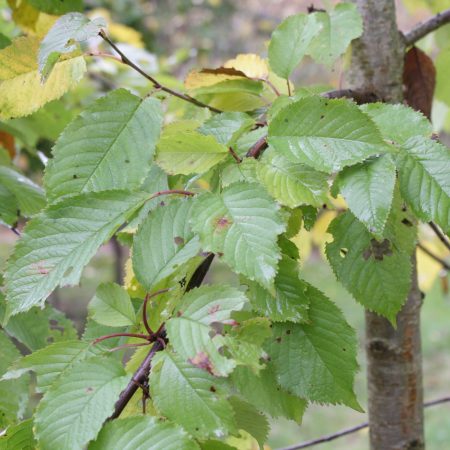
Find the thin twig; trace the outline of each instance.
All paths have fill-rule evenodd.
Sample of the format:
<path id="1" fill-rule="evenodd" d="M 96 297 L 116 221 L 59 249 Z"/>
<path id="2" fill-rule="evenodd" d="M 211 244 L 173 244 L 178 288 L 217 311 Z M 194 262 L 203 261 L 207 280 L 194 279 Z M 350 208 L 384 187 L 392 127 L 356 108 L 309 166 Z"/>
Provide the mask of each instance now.
<path id="1" fill-rule="evenodd" d="M 410 46 L 414 44 L 421 39 L 430 33 L 436 30 L 442 26 L 450 22 L 450 9 L 448 9 L 439 13 L 428 20 L 418 25 L 410 31 L 404 35 L 404 39 L 406 46 Z"/>
<path id="2" fill-rule="evenodd" d="M 228 147 L 229 152 L 233 158 L 237 161 L 238 164 L 242 162 L 242 160 L 239 156 L 234 150 L 232 147 Z"/>
<path id="3" fill-rule="evenodd" d="M 364 422 L 356 426 L 346 429 L 340 431 L 329 435 L 322 436 L 322 437 L 299 444 L 279 449 L 280 450 L 297 450 L 305 448 L 310 447 L 323 443 L 332 441 L 339 438 L 356 432 L 369 426 L 368 422 Z M 424 408 L 432 407 L 441 404 L 445 403 L 450 402 L 450 396 L 446 396 L 435 400 L 424 403 Z"/>
<path id="4" fill-rule="evenodd" d="M 271 89 L 275 94 L 276 96 L 280 96 L 281 95 L 279 91 L 276 87 L 269 79 L 265 78 L 256 78 L 257 81 L 260 81 L 266 83 Z"/>
<path id="5" fill-rule="evenodd" d="M 162 84 L 153 77 L 147 73 L 138 66 L 127 57 L 108 37 L 102 29 L 98 34 L 119 54 L 120 58 L 119 61 L 126 65 L 132 68 L 148 80 L 153 84 L 155 88 L 159 89 L 185 101 L 195 105 L 203 108 L 207 108 L 213 112 L 219 113 L 223 111 L 218 109 L 201 102 L 194 98 L 186 94 L 181 93 L 170 88 Z"/>
<path id="6" fill-rule="evenodd" d="M 449 251 L 450 249 L 450 241 L 447 237 L 439 228 L 433 221 L 429 222 L 429 225 L 440 240 Z"/>
<path id="7" fill-rule="evenodd" d="M 436 255 L 427 248 L 425 247 L 420 242 L 417 244 L 418 248 L 419 248 L 431 258 L 433 259 L 440 264 L 445 270 L 450 271 L 450 264 L 449 264 L 444 260 L 438 256 Z"/>

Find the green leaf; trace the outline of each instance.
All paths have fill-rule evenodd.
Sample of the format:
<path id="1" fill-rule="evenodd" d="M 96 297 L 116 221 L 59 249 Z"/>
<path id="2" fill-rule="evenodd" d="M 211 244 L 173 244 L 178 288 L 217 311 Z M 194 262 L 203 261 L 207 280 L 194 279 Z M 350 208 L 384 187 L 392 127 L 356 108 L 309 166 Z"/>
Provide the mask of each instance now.
<path id="1" fill-rule="evenodd" d="M 309 310 L 310 320 L 309 324 L 278 323 L 273 325 L 273 337 L 267 349 L 279 384 L 284 388 L 298 396 L 315 402 L 337 404 L 342 403 L 361 411 L 353 390 L 353 382 L 355 373 L 358 367 L 356 359 L 357 342 L 354 330 L 349 326 L 340 310 L 322 294 L 311 301 Z"/>
<path id="2" fill-rule="evenodd" d="M 311 297 L 316 295 L 316 289 L 299 278 L 299 269 L 298 262 L 284 255 L 279 263 L 278 272 L 275 279 L 275 296 L 273 296 L 266 290 L 256 283 L 248 283 L 250 288 L 249 297 L 252 305 L 258 312 L 276 322 L 279 321 L 304 322 L 308 322 L 308 309 Z"/>
<path id="3" fill-rule="evenodd" d="M 118 89 L 97 100 L 94 104 L 80 114 L 63 132 L 53 149 L 53 157 L 47 166 L 44 181 L 49 199 L 54 200 L 66 195 L 74 195 L 82 192 L 99 191 L 114 189 L 131 189 L 138 188 L 150 170 L 156 143 L 159 137 L 162 120 L 161 102 L 153 98 L 141 99 L 123 89 Z"/>
<path id="4" fill-rule="evenodd" d="M 247 114 L 239 112 L 224 112 L 226 113 L 216 114 L 209 119 L 197 130 L 204 135 L 213 135 L 218 142 L 226 146 L 233 146 L 239 137 L 251 128 L 254 124 L 254 120 Z"/>
<path id="5" fill-rule="evenodd" d="M 226 398 L 227 393 L 223 379 L 214 377 L 204 370 L 194 366 L 176 354 L 166 351 L 155 356 L 150 379 L 150 383 L 152 399 L 159 412 L 169 419 L 179 424 L 194 436 L 203 439 L 213 436 L 218 437 L 226 436 L 230 432 L 236 432 L 236 426 L 232 407 Z M 167 387 L 169 387 L 171 395 L 167 395 Z"/>
<path id="6" fill-rule="evenodd" d="M 73 11 L 83 11 L 83 0 L 27 0 L 27 2 L 40 11 L 44 12 L 48 14 L 57 15 L 61 15 Z"/>
<path id="7" fill-rule="evenodd" d="M 8 315 L 13 315 L 27 310 L 36 305 L 42 305 L 50 293 L 59 285 L 78 284 L 82 270 L 102 243 L 108 240 L 120 225 L 124 223 L 144 202 L 149 195 L 145 193 L 131 194 L 125 191 L 107 191 L 107 192 L 83 194 L 66 199 L 50 207 L 26 225 L 24 233 L 18 242 L 8 264 L 5 277 L 7 289 Z"/>
<path id="8" fill-rule="evenodd" d="M 405 301 L 410 288 L 411 268 L 411 257 L 416 239 L 414 221 L 407 212 L 401 210 L 401 201 L 398 197 L 394 199 L 391 213 L 386 224 L 383 241 L 374 239 L 365 226 L 349 212 L 344 213 L 333 220 L 328 230 L 333 236 L 333 242 L 327 244 L 326 253 L 329 261 L 337 278 L 356 299 L 360 303 L 370 310 L 387 317 L 391 322 L 395 321 L 396 315 Z"/>
<path id="9" fill-rule="evenodd" d="M 29 115 L 47 103 L 60 97 L 78 83 L 86 70 L 86 65 L 83 57 L 77 57 L 59 62 L 55 66 L 46 83 L 42 86 L 38 70 L 37 57 L 39 45 L 39 38 L 32 36 L 16 38 L 11 45 L 0 50 L 0 116 L 2 120 Z"/>
<path id="10" fill-rule="evenodd" d="M 5 224 L 11 226 L 15 225 L 18 219 L 18 215 L 19 209 L 18 205 L 17 200 L 11 192 L 4 187 L 5 186 L 0 185 L 0 224 Z"/>
<path id="11" fill-rule="evenodd" d="M 225 188 L 221 194 L 206 193 L 196 198 L 192 216 L 194 231 L 200 234 L 202 244 L 205 250 L 223 253 L 223 259 L 234 271 L 260 283 L 270 289 L 273 283 L 276 271 L 277 262 L 280 257 L 280 252 L 277 245 L 277 235 L 283 232 L 285 227 L 278 211 L 278 207 L 261 188 L 258 184 L 250 183 L 236 183 Z"/>
<path id="12" fill-rule="evenodd" d="M 305 204 L 316 206 L 321 206 L 327 202 L 327 191 L 328 193 L 327 175 L 302 164 L 294 164 L 282 155 L 278 154 L 272 149 L 268 149 L 264 153 L 259 164 L 255 167 L 258 179 L 266 188 L 269 193 L 281 204 L 292 208 Z"/>
<path id="13" fill-rule="evenodd" d="M 269 63 L 272 71 L 283 78 L 288 79 L 292 72 L 307 52 L 308 48 L 321 29 L 321 25 L 316 19 L 316 14 L 307 15 L 303 14 L 297 14 L 286 19 L 273 31 L 268 49 Z"/>
<path id="14" fill-rule="evenodd" d="M 191 199 L 175 200 L 164 206 L 160 206 L 145 219 L 134 238 L 132 259 L 134 272 L 138 280 L 146 290 L 152 289 L 156 283 L 171 275 L 182 265 L 199 252 L 200 248 L 198 236 L 193 235 L 189 222 L 193 203 Z"/>
<path id="15" fill-rule="evenodd" d="M 84 361 L 78 364 L 47 391 L 36 410 L 35 419 L 35 430 L 40 446 L 48 450 L 77 450 L 86 446 L 89 441 L 95 438 L 103 423 L 111 414 L 120 393 L 127 385 L 128 379 L 120 363 L 110 358 L 95 357 Z"/>
<path id="16" fill-rule="evenodd" d="M 75 13 L 69 13 L 59 18 L 43 39 L 40 45 L 38 60 L 39 70 L 41 74 L 43 83 L 47 79 L 56 63 L 62 55 L 74 52 L 80 43 L 98 35 L 101 29 L 106 27 L 106 21 L 102 18 L 96 18 L 91 21 L 81 13 L 73 12 Z"/>
<path id="17" fill-rule="evenodd" d="M 321 63 L 331 66 L 338 57 L 344 53 L 352 40 L 357 38 L 362 35 L 363 29 L 362 20 L 358 12 L 355 4 L 347 3 L 341 3 L 329 12 L 315 12 L 316 20 L 321 26 L 320 32 L 312 41 L 308 48 L 308 53 L 312 58 Z"/>
<path id="18" fill-rule="evenodd" d="M 204 286 L 192 290 L 184 296 L 174 317 L 167 321 L 166 326 L 168 337 L 174 348 L 182 357 L 188 359 L 190 363 L 215 375 L 227 375 L 235 365 L 233 361 L 226 358 L 219 353 L 219 349 L 224 346 L 224 337 L 217 332 L 212 338 L 210 334 L 214 331 L 212 324 L 223 324 L 228 322 L 233 311 L 241 310 L 247 301 L 245 295 L 237 289 L 225 285 L 221 286 Z"/>
<path id="19" fill-rule="evenodd" d="M 266 412 L 275 418 L 280 416 L 300 423 L 304 412 L 306 408 L 306 401 L 289 393 L 278 385 L 276 379 L 275 374 L 272 368 L 266 368 L 257 375 L 250 369 L 245 367 L 239 366 L 232 373 L 231 378 L 233 383 L 244 397 L 252 404 L 258 408 Z"/>
<path id="20" fill-rule="evenodd" d="M 373 103 L 371 104 L 361 105 L 360 108 L 363 112 L 370 116 L 380 131 L 383 137 L 399 144 L 405 143 L 409 138 L 420 135 L 427 137 L 431 137 L 432 131 L 432 125 L 422 113 L 404 105 L 398 104 Z"/>
<path id="21" fill-rule="evenodd" d="M 59 342 L 77 338 L 77 332 L 72 321 L 66 317 L 63 313 L 48 305 L 43 309 L 35 307 L 26 312 L 18 314 L 10 318 L 8 322 L 4 327 L 5 331 L 11 336 L 18 340 L 32 351 L 42 348 L 53 342 Z M 2 319 L 7 305 L 1 303 L 0 307 Z"/>
<path id="22" fill-rule="evenodd" d="M 270 426 L 265 415 L 257 410 L 253 405 L 237 397 L 232 397 L 230 400 L 233 408 L 238 428 L 247 432 L 256 439 L 260 447 L 263 448 L 264 444 L 267 440 L 270 430 Z"/>
<path id="23" fill-rule="evenodd" d="M 396 163 L 399 171 L 400 189 L 403 197 L 418 217 L 424 221 L 432 220 L 439 224 L 444 231 L 448 233 L 450 229 L 450 150 L 439 143 L 420 136 L 408 139 L 400 148 L 400 152 L 397 158 Z"/>
<path id="24" fill-rule="evenodd" d="M 7 372 L 3 375 L 2 380 L 10 380 L 18 378 L 29 371 L 35 372 L 37 376 L 37 391 L 44 393 L 59 379 L 62 374 L 67 374 L 74 366 L 88 358 L 98 355 L 104 352 L 101 346 L 93 346 L 88 342 L 72 340 L 72 341 L 58 342 L 23 357 L 10 366 Z"/>
<path id="25" fill-rule="evenodd" d="M 0 450 L 35 450 L 37 444 L 34 438 L 32 427 L 33 427 L 33 423 L 32 419 L 29 419 L 9 427 L 8 428 L 5 433 L 0 438 Z"/>
<path id="26" fill-rule="evenodd" d="M 395 181 L 396 181 L 396 168 L 389 154 L 376 159 L 370 160 L 358 165 L 346 168 L 339 174 L 335 182 L 353 214 L 366 226 L 369 231 L 379 238 L 381 238 L 390 210 L 393 198 Z"/>
<path id="27" fill-rule="evenodd" d="M 110 450 L 114 448 L 126 450 L 199 450 L 198 444 L 188 436 L 182 428 L 172 423 L 168 422 L 159 421 L 154 417 L 131 417 L 123 419 L 117 420 L 109 422 L 104 426 L 97 439 L 89 445 L 89 450 Z"/>
<path id="28" fill-rule="evenodd" d="M 376 127 L 369 117 L 360 111 L 356 104 L 340 99 L 329 100 L 316 96 L 309 96 L 289 105 L 280 111 L 269 125 L 269 142 L 274 148 L 294 162 L 309 165 L 317 170 L 329 173 L 339 171 L 344 167 L 361 162 L 370 156 L 389 150 Z"/>
<path id="29" fill-rule="evenodd" d="M 206 136 L 196 131 L 165 131 L 162 135 L 160 140 L 157 145 L 157 149 L 156 162 L 169 174 L 182 174 L 186 175 L 205 172 L 227 157 L 228 153 L 227 147 L 219 142 L 212 135 Z"/>
<path id="30" fill-rule="evenodd" d="M 16 198 L 18 207 L 20 210 L 20 214 L 26 217 L 29 217 L 38 212 L 45 206 L 45 198 L 43 190 L 33 182 L 20 173 L 6 166 L 0 166 L 0 186 L 5 188 Z"/>
<path id="31" fill-rule="evenodd" d="M 8 380 L 3 377 L 0 380 L 0 396 L 1 400 L 0 407 L 0 427 L 5 428 L 9 425 L 16 422 L 19 417 L 24 413 L 23 409 L 27 400 L 28 396 L 29 383 L 30 381 L 28 377 L 18 382 Z M 9 365 L 18 358 L 20 357 L 20 353 L 17 348 L 6 335 L 3 331 L 0 331 L 0 376 L 4 375 Z"/>
<path id="32" fill-rule="evenodd" d="M 123 326 L 135 324 L 136 320 L 135 312 L 128 292 L 122 287 L 115 283 L 104 283 L 98 286 L 95 295 L 89 304 L 89 312 L 92 319 L 101 324 L 111 326 Z"/>

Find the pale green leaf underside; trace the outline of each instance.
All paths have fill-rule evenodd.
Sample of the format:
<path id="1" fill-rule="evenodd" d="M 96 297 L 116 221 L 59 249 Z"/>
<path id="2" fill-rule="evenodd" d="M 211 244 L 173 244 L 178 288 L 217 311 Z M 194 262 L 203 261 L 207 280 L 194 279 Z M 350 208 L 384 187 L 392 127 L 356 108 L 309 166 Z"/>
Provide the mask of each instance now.
<path id="1" fill-rule="evenodd" d="M 306 53 L 311 42 L 317 35 L 321 29 L 321 25 L 317 20 L 315 14 L 307 15 L 303 14 L 299 14 L 287 18 L 273 31 L 268 49 L 269 63 L 272 71 L 283 78 L 287 79 Z"/>
<path id="2" fill-rule="evenodd" d="M 390 150 L 384 143 L 378 129 L 368 116 L 361 112 L 357 106 L 349 101 L 340 99 L 330 100 L 311 95 L 285 107 L 278 113 L 269 126 L 269 142 L 274 148 L 294 162 L 308 165 L 319 171 L 330 173 L 338 171 L 345 167 L 364 161 L 370 156 Z"/>
<path id="3" fill-rule="evenodd" d="M 153 98 L 142 99 L 123 89 L 118 89 L 99 99 L 77 117 L 63 132 L 53 149 L 53 158 L 49 160 L 44 179 L 48 197 L 53 200 L 69 195 L 74 195 L 82 192 L 99 191 L 114 189 L 133 189 L 139 187 L 149 171 L 162 124 L 162 112 L 160 102 Z"/>
<path id="4" fill-rule="evenodd" d="M 425 221 L 433 220 L 440 225 L 445 232 L 450 232 L 450 149 L 430 139 L 418 136 L 406 141 L 400 148 L 400 152 L 397 158 L 396 163 L 399 171 L 400 189 L 403 197 L 418 217 Z"/>
<path id="5" fill-rule="evenodd" d="M 136 315 L 128 292 L 121 286 L 115 283 L 104 283 L 98 286 L 95 294 L 88 306 L 89 312 L 92 319 L 101 324 L 109 326 L 122 326 L 133 325 L 136 321 Z"/>
<path id="6" fill-rule="evenodd" d="M 201 242 L 205 250 L 224 253 L 222 259 L 234 270 L 252 280 L 256 280 L 264 286 L 270 289 L 276 272 L 277 261 L 280 257 L 280 252 L 277 245 L 277 236 L 284 231 L 285 227 L 278 212 L 278 207 L 262 189 L 258 184 L 250 183 L 235 183 L 225 188 L 221 194 L 205 193 L 196 199 L 192 217 L 194 231 L 200 234 Z"/>
<path id="7" fill-rule="evenodd" d="M 256 172 L 258 179 L 266 188 L 269 193 L 281 204 L 293 208 L 305 204 L 319 207 L 327 202 L 327 193 L 328 189 L 327 178 L 327 174 L 320 172 L 302 164 L 297 164 L 293 163 L 283 156 L 278 154 L 272 149 L 265 151 L 260 162 L 256 167 Z"/>
<path id="8" fill-rule="evenodd" d="M 275 280 L 275 296 L 273 296 L 266 290 L 256 283 L 250 283 L 250 291 L 249 296 L 253 307 L 263 315 L 274 321 L 279 321 L 304 322 L 308 321 L 308 310 L 311 295 L 314 295 L 314 291 L 310 285 L 299 278 L 299 269 L 298 262 L 284 255 L 279 263 L 278 270 Z"/>
<path id="9" fill-rule="evenodd" d="M 206 136 L 196 131 L 181 131 L 177 132 L 164 132 L 157 145 L 157 149 L 156 162 L 169 174 L 182 174 L 186 175 L 205 172 L 225 158 L 228 154 L 228 150 L 226 146 L 220 143 L 211 135 Z"/>
<path id="10" fill-rule="evenodd" d="M 277 380 L 281 386 L 299 396 L 315 402 L 336 404 L 343 403 L 355 409 L 361 410 L 353 391 L 353 380 L 358 366 L 356 360 L 356 338 L 354 330 L 348 325 L 340 310 L 323 295 L 317 297 L 311 302 L 309 311 L 310 323 L 306 324 L 296 324 L 292 323 L 274 324 L 273 330 L 274 335 L 268 349 Z"/>
<path id="11" fill-rule="evenodd" d="M 134 272 L 139 282 L 149 291 L 155 284 L 174 273 L 179 267 L 197 254 L 200 249 L 198 236 L 194 236 L 189 223 L 193 203 L 191 199 L 177 199 L 163 206 L 158 206 L 156 210 L 149 214 L 140 227 L 134 238 L 132 259 Z"/>
<path id="12" fill-rule="evenodd" d="M 104 422 L 112 413 L 119 394 L 127 386 L 128 379 L 120 362 L 110 358 L 95 357 L 79 363 L 46 392 L 36 411 L 35 418 L 35 430 L 40 446 L 48 450 L 78 450 L 84 447 L 88 442 L 96 437 Z"/>
<path id="13" fill-rule="evenodd" d="M 381 237 L 390 211 L 393 198 L 394 188 L 396 177 L 396 169 L 390 155 L 384 155 L 376 159 L 367 161 L 361 164 L 346 168 L 339 174 L 336 182 L 351 211 L 367 228 L 372 233 L 377 237 Z"/>
<path id="14" fill-rule="evenodd" d="M 345 213 L 338 217 L 331 223 L 328 231 L 333 235 L 334 241 L 326 245 L 326 251 L 328 259 L 338 280 L 342 283 L 355 298 L 368 309 L 389 318 L 393 323 L 397 313 L 405 301 L 410 287 L 411 263 L 411 256 L 415 241 L 415 228 L 408 214 L 402 211 L 399 202 L 394 201 L 384 234 L 385 239 L 377 241 L 371 236 L 366 227 L 349 212 Z"/>
<path id="15" fill-rule="evenodd" d="M 60 17 L 49 31 L 42 41 L 40 45 L 38 60 L 39 70 L 44 81 L 48 77 L 54 65 L 58 60 L 60 55 L 73 52 L 77 48 L 77 44 L 97 35 L 102 28 L 106 27 L 106 21 L 102 18 L 97 18 L 91 21 L 87 17 L 80 13 L 73 12 Z"/>
<path id="16" fill-rule="evenodd" d="M 46 392 L 54 382 L 58 379 L 60 375 L 71 369 L 76 364 L 88 358 L 98 355 L 103 351 L 100 346 L 96 347 L 87 342 L 81 341 L 67 341 L 56 343 L 25 356 L 15 362 L 3 376 L 5 380 L 15 379 L 22 376 L 26 372 L 31 371 L 35 372 L 37 376 L 37 388 L 38 392 Z"/>
<path id="17" fill-rule="evenodd" d="M 226 392 L 223 386 L 223 379 L 217 378 L 211 375 L 205 370 L 195 367 L 177 354 L 166 351 L 155 358 L 150 378 L 150 383 L 153 402 L 160 413 L 171 420 L 179 424 L 191 434 L 202 439 L 212 436 L 226 436 L 231 431 L 235 430 L 235 424 L 233 412 L 231 405 L 226 398 Z M 167 395 L 167 386 L 170 386 L 171 395 Z"/>
<path id="18" fill-rule="evenodd" d="M 422 113 L 404 105 L 398 104 L 374 103 L 371 104 L 361 105 L 360 109 L 370 117 L 378 127 L 383 137 L 392 141 L 398 144 L 402 144 L 412 137 L 418 136 L 431 137 L 432 131 L 431 123 L 427 119 Z"/>
<path id="19" fill-rule="evenodd" d="M 206 370 L 216 375 L 226 376 L 234 367 L 235 363 L 221 354 L 218 350 L 226 344 L 223 335 L 217 334 L 212 338 L 209 333 L 213 331 L 211 323 L 226 323 L 230 318 L 232 312 L 241 310 L 247 301 L 246 296 L 238 290 L 229 286 L 204 286 L 194 289 L 184 296 L 174 317 L 167 321 L 166 326 L 168 337 L 177 353 L 193 364 Z"/>
<path id="20" fill-rule="evenodd" d="M 40 211 L 45 205 L 45 198 L 43 190 L 37 185 L 25 176 L 9 167 L 4 166 L 0 166 L 0 186 L 6 188 L 15 198 L 21 215 L 28 217 Z"/>
<path id="21" fill-rule="evenodd" d="M 104 426 L 97 439 L 89 445 L 89 450 L 111 450 L 115 448 L 123 450 L 200 450 L 198 444 L 188 436 L 186 432 L 180 427 L 167 421 L 160 421 L 154 417 L 144 417 L 130 417 L 109 422 Z"/>
<path id="22" fill-rule="evenodd" d="M 66 199 L 50 207 L 30 222 L 26 227 L 23 235 L 16 245 L 14 252 L 9 260 L 5 276 L 7 289 L 8 314 L 13 315 L 37 305 L 41 305 L 52 291 L 59 285 L 72 285 L 78 283 L 82 270 L 97 250 L 99 246 L 109 239 L 119 226 L 125 222 L 143 203 L 149 194 L 143 193 L 130 194 L 124 191 L 107 191 L 100 193 L 83 194 Z"/>
<path id="23" fill-rule="evenodd" d="M 321 25 L 320 32 L 312 41 L 307 52 L 311 57 L 317 61 L 325 64 L 331 66 L 338 57 L 344 53 L 352 40 L 359 37 L 363 31 L 363 26 L 361 18 L 357 10 L 356 5 L 349 3 L 341 3 L 328 13 L 326 12 L 315 12 L 317 24 Z"/>

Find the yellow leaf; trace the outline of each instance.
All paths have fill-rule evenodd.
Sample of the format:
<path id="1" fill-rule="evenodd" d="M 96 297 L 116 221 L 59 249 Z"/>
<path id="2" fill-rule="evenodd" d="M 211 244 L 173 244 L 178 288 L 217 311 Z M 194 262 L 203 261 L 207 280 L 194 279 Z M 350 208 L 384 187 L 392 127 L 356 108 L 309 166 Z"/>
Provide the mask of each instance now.
<path id="1" fill-rule="evenodd" d="M 246 79 L 247 78 L 243 72 L 230 68 L 221 68 L 217 69 L 204 69 L 200 71 L 191 71 L 188 75 L 185 81 L 185 87 L 190 90 L 214 85 L 219 83 L 223 81 L 232 80 Z"/>
<path id="2" fill-rule="evenodd" d="M 11 45 L 0 51 L 0 119 L 7 119 L 29 115 L 37 110 L 47 103 L 60 97 L 69 90 L 74 87 L 81 78 L 86 70 L 86 65 L 83 57 L 77 57 L 63 61 L 57 63 L 45 84 L 41 84 L 37 60 L 39 41 L 37 37 L 29 36 L 15 39 Z"/>
<path id="3" fill-rule="evenodd" d="M 297 235 L 291 239 L 297 247 L 299 251 L 300 257 L 299 261 L 301 265 L 307 262 L 311 254 L 312 248 L 312 242 L 310 233 L 303 226 Z"/>
<path id="4" fill-rule="evenodd" d="M 131 257 L 126 261 L 125 268 L 124 286 L 128 293 L 132 298 L 144 298 L 147 292 L 145 290 L 136 279 L 132 266 L 132 261 Z"/>
<path id="5" fill-rule="evenodd" d="M 12 20 L 24 31 L 42 37 L 47 33 L 57 19 L 57 16 L 47 14 L 40 11 L 35 8 L 25 0 L 8 0 L 8 3 L 12 11 Z"/>
<path id="6" fill-rule="evenodd" d="M 439 276 L 442 270 L 441 264 L 429 256 L 418 247 L 417 254 L 418 280 L 420 289 L 425 292 L 429 291 L 433 286 L 436 280 Z M 448 251 L 434 234 L 427 236 L 423 229 L 419 239 L 419 240 L 423 245 L 434 254 L 444 260 L 448 257 Z"/>
<path id="7" fill-rule="evenodd" d="M 254 54 L 240 54 L 235 58 L 227 61 L 224 65 L 225 68 L 233 68 L 244 73 L 248 78 L 264 79 L 269 76 L 269 71 L 267 61 L 258 55 Z"/>

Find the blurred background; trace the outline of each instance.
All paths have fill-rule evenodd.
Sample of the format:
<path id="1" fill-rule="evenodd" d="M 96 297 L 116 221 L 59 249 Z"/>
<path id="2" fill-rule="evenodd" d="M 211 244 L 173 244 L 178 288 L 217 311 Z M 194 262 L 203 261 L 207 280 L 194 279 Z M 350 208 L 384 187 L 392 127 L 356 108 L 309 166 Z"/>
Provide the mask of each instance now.
<path id="1" fill-rule="evenodd" d="M 126 54 L 167 84 L 180 88 L 189 69 L 203 67 L 217 67 L 240 53 L 255 53 L 265 56 L 270 33 L 282 19 L 291 14 L 308 11 L 312 0 L 160 0 L 146 1 L 124 0 L 85 0 L 86 12 L 93 17 L 102 16 L 109 22 L 109 32 Z M 129 70 L 110 61 L 92 59 L 89 64 L 89 74 L 76 89 L 29 117 L 11 120 L 6 124 L 14 137 L 12 141 L 5 138 L 5 124 L 0 124 L 0 146 L 7 150 L 25 173 L 39 183 L 45 161 L 58 134 L 80 109 L 108 90 L 123 86 L 143 94 L 151 90 L 146 81 Z M 450 393 L 450 297 L 448 291 L 448 274 L 435 262 L 424 254 L 418 253 L 421 289 L 426 293 L 422 316 L 425 400 L 431 400 Z M 304 278 L 324 291 L 343 310 L 348 321 L 358 332 L 360 345 L 359 358 L 361 369 L 356 380 L 356 391 L 362 405 L 366 406 L 364 345 L 364 311 L 337 282 L 322 257 L 324 245 L 328 238 L 326 227 L 335 214 L 327 210 L 321 215 L 311 234 L 302 232 L 295 238 L 302 255 L 302 269 Z M 107 281 L 123 281 L 127 249 L 115 240 L 102 247 L 86 269 L 79 287 L 58 289 L 52 296 L 51 305 L 65 313 L 73 321 L 78 332 L 82 332 L 86 316 L 86 306 L 99 283 Z M 329 407 L 314 405 L 309 407 L 301 425 L 283 420 L 274 421 L 268 445 L 274 449 L 328 434 L 367 420 L 366 415 L 339 406 Z M 294 74 L 295 86 L 325 85 L 331 88 L 346 87 L 343 75 L 349 55 L 329 70 L 306 59 Z M 440 10 L 450 7 L 450 0 L 398 0 L 398 20 L 400 28 L 405 31 Z M 426 410 L 426 435 L 428 449 L 435 450 L 450 448 L 450 404 Z M 21 15 L 24 2 L 0 0 L 0 31 L 11 38 L 34 27 L 33 32 L 39 34 L 39 25 L 46 17 L 29 24 Z M 367 429 L 318 447 L 324 450 L 363 450 L 367 448 Z M 434 130 L 449 144 L 450 116 L 448 106 L 436 99 L 433 109 Z M 438 57 L 442 48 L 450 46 L 450 24 L 419 43 L 432 57 Z M 9 229 L 0 225 L 0 273 L 17 236 Z M 225 267 L 215 263 L 209 277 L 210 282 L 235 282 Z M 422 229 L 422 241 L 439 256 L 447 256 L 432 233 Z M 317 8 L 325 7 L 337 2 L 316 0 L 313 5 Z M 13 15 L 17 23 L 23 22 L 19 28 L 11 22 Z M 177 114 L 176 104 L 170 112 Z"/>

